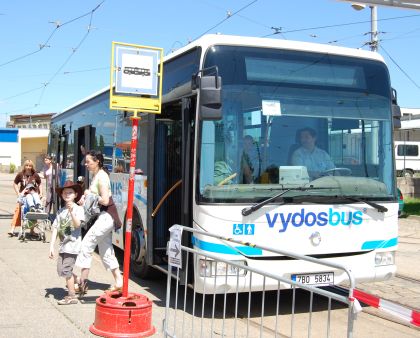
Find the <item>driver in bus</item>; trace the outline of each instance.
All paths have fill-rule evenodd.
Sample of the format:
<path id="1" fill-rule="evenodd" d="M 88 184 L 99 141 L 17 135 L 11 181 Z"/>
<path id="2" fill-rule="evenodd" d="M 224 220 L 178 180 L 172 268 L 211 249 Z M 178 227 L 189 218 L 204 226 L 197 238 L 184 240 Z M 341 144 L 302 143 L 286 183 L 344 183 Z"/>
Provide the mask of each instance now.
<path id="1" fill-rule="evenodd" d="M 307 127 L 299 130 L 299 137 L 300 147 L 293 152 L 291 159 L 292 165 L 301 166 L 305 166 L 311 179 L 315 179 L 321 177 L 326 171 L 336 168 L 328 153 L 325 151 L 317 147 L 316 144 L 317 135 L 315 130 L 311 128 Z"/>

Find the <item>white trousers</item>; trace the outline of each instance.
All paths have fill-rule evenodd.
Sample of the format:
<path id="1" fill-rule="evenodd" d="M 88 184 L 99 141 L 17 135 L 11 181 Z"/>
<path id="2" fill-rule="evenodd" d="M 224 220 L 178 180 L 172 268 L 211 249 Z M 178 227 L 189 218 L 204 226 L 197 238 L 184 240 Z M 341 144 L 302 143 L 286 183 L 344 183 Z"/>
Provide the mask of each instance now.
<path id="1" fill-rule="evenodd" d="M 113 270 L 119 268 L 119 264 L 115 256 L 115 255 L 112 243 L 112 233 L 114 225 L 114 222 L 111 216 L 107 212 L 102 212 L 96 221 L 84 237 L 82 243 L 81 251 L 78 255 L 75 265 L 81 268 L 90 268 L 92 263 L 92 255 L 97 245 L 98 247 L 100 256 L 104 266 L 107 269 Z"/>

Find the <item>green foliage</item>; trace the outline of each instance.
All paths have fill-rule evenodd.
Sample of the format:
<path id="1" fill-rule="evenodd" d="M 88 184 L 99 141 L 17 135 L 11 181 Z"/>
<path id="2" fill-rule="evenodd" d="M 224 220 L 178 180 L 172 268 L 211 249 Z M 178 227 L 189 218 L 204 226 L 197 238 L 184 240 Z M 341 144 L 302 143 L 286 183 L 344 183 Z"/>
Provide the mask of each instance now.
<path id="1" fill-rule="evenodd" d="M 408 197 L 404 198 L 404 208 L 403 210 L 405 215 L 420 215 L 420 198 L 415 198 Z"/>
<path id="2" fill-rule="evenodd" d="M 16 168 L 15 164 L 11 163 L 10 162 L 9 173 L 14 173 L 16 169 Z"/>

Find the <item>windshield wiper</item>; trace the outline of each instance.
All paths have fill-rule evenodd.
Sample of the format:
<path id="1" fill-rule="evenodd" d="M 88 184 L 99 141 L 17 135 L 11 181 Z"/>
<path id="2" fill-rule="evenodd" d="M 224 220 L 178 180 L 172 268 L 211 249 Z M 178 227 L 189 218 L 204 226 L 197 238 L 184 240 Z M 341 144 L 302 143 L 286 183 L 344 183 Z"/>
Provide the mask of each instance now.
<path id="1" fill-rule="evenodd" d="M 332 189 L 332 187 L 315 187 L 311 185 L 311 186 L 307 187 L 303 187 L 289 188 L 267 199 L 253 205 L 249 207 L 243 208 L 241 212 L 243 216 L 247 216 L 274 200 L 282 196 L 288 192 L 291 191 L 303 191 L 319 189 Z M 285 204 L 284 200 L 278 205 L 282 205 Z"/>
<path id="2" fill-rule="evenodd" d="M 374 208 L 379 212 L 383 213 L 388 211 L 388 208 L 374 202 L 361 198 L 353 196 L 335 196 L 337 199 L 341 198 L 352 201 L 357 202 L 365 203 L 366 204 L 373 207 Z"/>

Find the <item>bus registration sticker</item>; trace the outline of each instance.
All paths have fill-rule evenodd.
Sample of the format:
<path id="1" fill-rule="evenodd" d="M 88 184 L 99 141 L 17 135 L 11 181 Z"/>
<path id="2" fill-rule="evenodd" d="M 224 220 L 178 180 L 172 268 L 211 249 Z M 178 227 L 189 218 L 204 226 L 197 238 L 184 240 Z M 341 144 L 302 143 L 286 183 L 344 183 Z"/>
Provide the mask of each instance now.
<path id="1" fill-rule="evenodd" d="M 334 283 L 334 273 L 332 272 L 322 272 L 322 273 L 300 274 L 292 274 L 291 276 L 291 280 L 306 285 L 324 286 L 333 285 Z"/>

